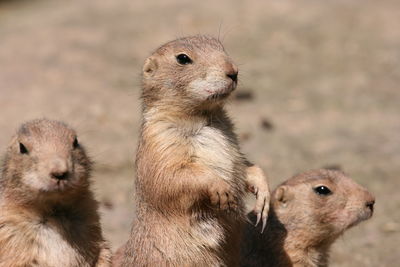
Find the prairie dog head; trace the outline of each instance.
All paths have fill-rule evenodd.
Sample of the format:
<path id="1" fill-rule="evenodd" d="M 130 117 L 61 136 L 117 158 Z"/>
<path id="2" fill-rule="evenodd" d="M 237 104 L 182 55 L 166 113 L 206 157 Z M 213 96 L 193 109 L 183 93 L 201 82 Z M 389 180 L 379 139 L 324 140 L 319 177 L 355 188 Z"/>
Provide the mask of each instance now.
<path id="1" fill-rule="evenodd" d="M 145 103 L 151 103 L 155 101 L 163 101 L 192 106 L 206 106 L 223 102 L 237 86 L 238 73 L 238 69 L 231 59 L 226 53 L 222 44 L 216 39 L 208 36 L 198 35 L 197 36 L 180 38 L 165 44 L 156 50 L 150 57 L 146 59 L 143 69 L 143 95 Z"/>
<path id="2" fill-rule="evenodd" d="M 33 199 L 37 196 L 44 197 L 56 197 L 73 192 L 88 185 L 88 181 L 91 164 L 83 148 L 79 143 L 75 131 L 63 123 L 56 121 L 44 119 L 40 119 L 27 122 L 20 127 L 17 133 L 13 138 L 8 148 L 5 159 L 2 178 L 8 187 L 24 192 L 24 197 Z"/>
<path id="3" fill-rule="evenodd" d="M 371 217 L 373 213 L 373 208 L 375 200 L 374 196 L 363 187 L 356 183 L 341 171 L 325 170 L 315 170 L 300 174 L 288 180 L 273 191 L 271 203 L 278 218 L 284 224 L 288 231 L 296 229 L 305 232 L 312 243 L 317 244 L 321 242 L 333 241 L 347 229 Z"/>

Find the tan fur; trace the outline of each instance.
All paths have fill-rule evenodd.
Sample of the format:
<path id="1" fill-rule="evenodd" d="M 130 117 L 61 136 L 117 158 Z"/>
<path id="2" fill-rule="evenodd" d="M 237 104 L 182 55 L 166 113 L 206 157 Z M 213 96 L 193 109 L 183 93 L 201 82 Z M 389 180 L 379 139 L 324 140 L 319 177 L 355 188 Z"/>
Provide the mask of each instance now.
<path id="1" fill-rule="evenodd" d="M 227 76 L 237 74 L 237 68 L 226 54 L 222 45 L 218 40 L 205 36 L 195 36 L 175 40 L 160 47 L 146 60 L 143 70 L 143 121 L 136 161 L 137 172 L 136 187 L 137 216 L 134 220 L 130 238 L 126 245 L 116 253 L 114 264 L 124 266 L 236 266 L 238 262 L 240 230 L 245 217 L 243 199 L 246 187 L 246 174 L 247 162 L 241 153 L 232 124 L 223 108 L 226 97 L 235 89 L 237 81 Z M 183 53 L 191 58 L 191 64 L 178 64 L 176 56 Z M 261 181 L 258 186 L 265 189 Z"/>
<path id="2" fill-rule="evenodd" d="M 102 237 L 97 209 L 98 205 L 89 189 L 89 179 L 91 167 L 91 163 L 82 147 L 75 141 L 76 133 L 64 124 L 60 122 L 43 119 L 28 122 L 21 127 L 9 146 L 5 158 L 0 185 L 0 267 L 38 266 L 43 267 L 75 267 L 110 266 L 110 251 Z"/>
<path id="3" fill-rule="evenodd" d="M 329 170 L 315 170 L 300 174 L 288 180 L 281 185 L 272 193 L 270 213 L 268 219 L 266 231 L 262 236 L 249 222 L 245 227 L 241 256 L 241 266 L 287 267 L 291 266 L 320 267 L 328 265 L 329 255 L 329 250 L 333 242 L 346 230 L 362 221 L 371 218 L 373 211 L 374 198 L 366 189 L 359 185 L 339 171 Z M 325 195 L 317 194 L 314 190 L 321 185 L 329 188 L 332 193 Z M 250 220 L 254 221 L 253 216 L 249 215 Z"/>

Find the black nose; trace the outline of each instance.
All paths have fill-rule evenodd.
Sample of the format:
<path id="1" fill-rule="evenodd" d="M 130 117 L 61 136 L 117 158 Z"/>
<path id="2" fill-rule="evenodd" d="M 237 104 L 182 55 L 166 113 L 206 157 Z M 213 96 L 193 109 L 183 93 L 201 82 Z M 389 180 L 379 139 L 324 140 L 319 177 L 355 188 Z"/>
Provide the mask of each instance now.
<path id="1" fill-rule="evenodd" d="M 373 212 L 375 201 L 370 201 L 366 202 L 366 207 L 368 208 Z"/>
<path id="2" fill-rule="evenodd" d="M 68 177 L 68 172 L 66 171 L 64 172 L 52 172 L 51 174 L 52 178 L 59 180 L 66 180 Z"/>
<path id="3" fill-rule="evenodd" d="M 226 75 L 235 82 L 237 82 L 238 73 L 236 72 L 237 73 L 232 73 Z"/>

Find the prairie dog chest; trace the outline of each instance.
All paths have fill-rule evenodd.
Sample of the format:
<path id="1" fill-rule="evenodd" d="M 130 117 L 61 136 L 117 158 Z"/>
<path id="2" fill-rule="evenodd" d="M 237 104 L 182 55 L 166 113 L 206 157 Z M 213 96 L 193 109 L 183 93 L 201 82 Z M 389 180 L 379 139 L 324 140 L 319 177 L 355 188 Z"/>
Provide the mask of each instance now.
<path id="1" fill-rule="evenodd" d="M 36 241 L 39 248 L 37 251 L 37 256 L 36 261 L 38 262 L 38 266 L 90 266 L 83 263 L 86 262 L 85 261 L 78 251 L 72 247 L 72 246 L 59 231 L 55 227 L 51 225 L 42 224 L 37 227 L 37 237 Z"/>
<path id="2" fill-rule="evenodd" d="M 51 224 L 43 223 L 39 220 L 30 217 L 9 215 L 9 217 L 0 217 L 0 226 L 3 225 L 0 229 L 0 243 L 2 247 L 7 253 L 2 254 L 0 249 L 0 262 L 4 264 L 0 266 L 21 266 L 44 267 L 56 267 L 60 266 L 69 267 L 87 267 L 91 266 L 78 250 L 79 249 L 67 240 L 67 235 L 62 233 L 58 228 Z"/>
<path id="3" fill-rule="evenodd" d="M 225 176 L 230 173 L 234 172 L 234 168 L 235 164 L 239 159 L 239 153 L 237 145 L 221 130 L 217 128 L 208 126 L 205 126 L 200 129 L 198 133 L 193 139 L 194 155 L 199 161 L 208 166 L 216 172 L 225 173 L 224 177 Z"/>

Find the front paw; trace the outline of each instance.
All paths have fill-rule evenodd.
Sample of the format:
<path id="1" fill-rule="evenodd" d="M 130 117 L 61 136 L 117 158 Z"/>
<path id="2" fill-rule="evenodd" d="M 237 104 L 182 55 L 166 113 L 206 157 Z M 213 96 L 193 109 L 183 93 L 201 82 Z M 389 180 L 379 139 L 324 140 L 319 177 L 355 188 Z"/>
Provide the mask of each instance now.
<path id="1" fill-rule="evenodd" d="M 262 190 L 256 187 L 255 189 L 254 187 L 254 193 L 256 197 L 256 202 L 253 211 L 257 216 L 257 220 L 255 224 L 256 227 L 260 221 L 261 219 L 262 223 L 261 234 L 264 230 L 266 225 L 268 214 L 270 206 L 270 195 L 269 190 Z"/>
<path id="2" fill-rule="evenodd" d="M 233 210 L 237 208 L 237 201 L 236 201 L 234 193 L 231 186 L 226 182 L 222 180 L 217 180 L 219 181 L 216 181 L 210 186 L 209 191 L 209 195 L 211 204 L 221 210 Z"/>
<path id="3" fill-rule="evenodd" d="M 255 225 L 257 226 L 261 219 L 262 225 L 261 232 L 263 232 L 266 226 L 269 209 L 270 201 L 270 192 L 267 178 L 261 168 L 255 165 L 247 168 L 247 180 L 248 190 L 254 194 L 256 198 L 255 206 L 253 209 L 253 213 L 257 215 L 257 220 Z"/>

